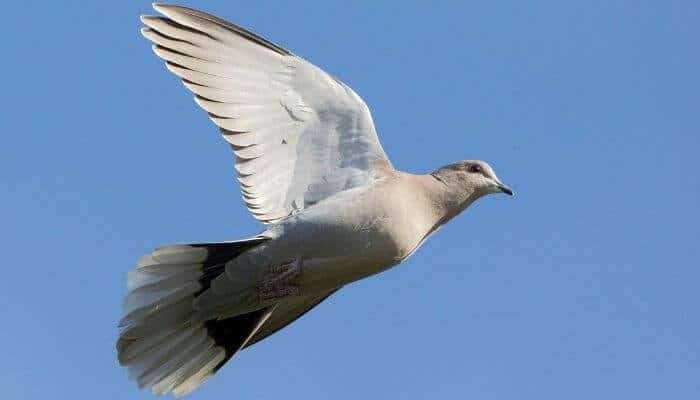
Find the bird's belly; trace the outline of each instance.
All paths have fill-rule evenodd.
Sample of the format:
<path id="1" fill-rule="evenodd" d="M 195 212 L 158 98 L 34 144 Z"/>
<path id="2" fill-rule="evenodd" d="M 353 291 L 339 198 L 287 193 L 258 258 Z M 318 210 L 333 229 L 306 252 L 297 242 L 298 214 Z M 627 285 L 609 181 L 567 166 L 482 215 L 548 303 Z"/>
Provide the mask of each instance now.
<path id="1" fill-rule="evenodd" d="M 302 260 L 301 274 L 299 276 L 296 283 L 303 292 L 311 293 L 314 292 L 324 292 L 370 276 L 385 270 L 396 264 L 395 262 L 383 262 L 376 260 L 353 257 L 311 257 Z"/>
<path id="2" fill-rule="evenodd" d="M 298 261 L 301 267 L 301 272 L 294 282 L 302 292 L 312 292 L 329 290 L 383 271 L 401 262 L 403 249 L 396 242 L 392 235 L 381 227 L 380 222 L 355 225 L 339 224 L 306 224 L 301 230 L 292 229 L 271 241 L 262 251 L 272 264 L 294 259 Z"/>
<path id="3" fill-rule="evenodd" d="M 299 277 L 298 283 L 303 290 L 314 291 L 323 291 L 341 286 L 345 284 L 365 278 L 385 270 L 396 264 L 400 261 L 395 244 L 386 236 L 370 230 L 361 230 L 345 234 L 339 234 L 327 233 L 316 238 L 311 246 L 303 246 L 307 251 L 300 252 L 298 256 L 301 260 L 302 272 Z"/>

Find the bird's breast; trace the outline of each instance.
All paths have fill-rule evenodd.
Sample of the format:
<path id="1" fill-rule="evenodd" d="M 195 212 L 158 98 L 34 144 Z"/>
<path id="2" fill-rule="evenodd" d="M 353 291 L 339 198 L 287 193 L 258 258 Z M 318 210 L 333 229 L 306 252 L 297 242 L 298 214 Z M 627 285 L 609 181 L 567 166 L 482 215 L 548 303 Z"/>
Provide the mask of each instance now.
<path id="1" fill-rule="evenodd" d="M 296 257 L 302 258 L 304 265 L 303 279 L 309 284 L 340 285 L 367 277 L 396 265 L 410 255 L 423 241 L 435 224 L 434 216 L 420 211 L 427 209 L 419 204 L 420 198 L 416 193 L 408 193 L 389 185 L 364 192 L 356 191 L 326 200 L 283 222 L 274 234 L 275 238 L 269 246 L 269 250 L 277 259 Z"/>

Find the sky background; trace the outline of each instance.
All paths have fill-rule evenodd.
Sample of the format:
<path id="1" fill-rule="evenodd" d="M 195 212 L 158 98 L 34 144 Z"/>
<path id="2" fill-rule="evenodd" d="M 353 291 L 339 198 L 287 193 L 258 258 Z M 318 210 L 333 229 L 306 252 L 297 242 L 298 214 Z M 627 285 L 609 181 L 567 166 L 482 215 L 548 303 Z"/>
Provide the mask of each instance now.
<path id="1" fill-rule="evenodd" d="M 491 2 L 263 1 L 190 1 L 189 3 L 258 32 L 329 71 L 355 89 L 370 106 L 382 143 L 397 168 L 423 174 L 451 161 L 468 158 L 487 159 L 518 195 L 485 197 L 429 240 L 412 258 L 388 272 L 350 286 L 271 339 L 242 352 L 190 398 L 195 399 L 592 399 L 691 399 L 700 397 L 700 245 L 700 120 L 699 1 L 495 1 Z M 152 13 L 148 2 L 16 1 L 4 3 L 0 33 L 2 92 L 0 99 L 0 253 L 3 262 L 0 284 L 0 384 L 4 399 L 150 399 L 150 391 L 139 391 L 117 364 L 114 346 L 127 273 L 138 257 L 161 243 L 235 240 L 257 233 L 263 227 L 245 212 L 234 177 L 232 154 L 206 116 L 140 36 L 138 14 Z"/>

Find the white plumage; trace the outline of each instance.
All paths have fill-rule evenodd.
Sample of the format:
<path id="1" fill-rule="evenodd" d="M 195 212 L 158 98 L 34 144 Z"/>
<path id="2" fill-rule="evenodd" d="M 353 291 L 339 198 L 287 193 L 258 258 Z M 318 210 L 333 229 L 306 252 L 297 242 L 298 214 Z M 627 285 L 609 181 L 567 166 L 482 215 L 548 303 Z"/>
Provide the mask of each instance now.
<path id="1" fill-rule="evenodd" d="M 269 223 L 282 219 L 342 190 L 366 184 L 374 178 L 372 170 L 379 165 L 387 168 L 391 166 L 378 140 L 368 108 L 351 89 L 313 65 L 283 49 L 236 26 L 207 14 L 182 7 L 155 5 L 155 9 L 170 19 L 142 16 L 142 21 L 149 27 L 142 30 L 144 36 L 154 43 L 154 52 L 165 61 L 169 70 L 181 78 L 186 87 L 195 94 L 196 103 L 209 113 L 213 122 L 221 128 L 224 139 L 230 143 L 237 157 L 236 165 L 245 201 L 251 213 L 262 222 Z"/>

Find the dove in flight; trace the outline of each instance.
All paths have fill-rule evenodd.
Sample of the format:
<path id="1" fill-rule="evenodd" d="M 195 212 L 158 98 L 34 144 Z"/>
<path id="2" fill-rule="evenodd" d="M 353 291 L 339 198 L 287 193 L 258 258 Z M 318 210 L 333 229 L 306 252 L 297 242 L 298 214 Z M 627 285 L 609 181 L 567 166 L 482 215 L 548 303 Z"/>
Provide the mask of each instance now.
<path id="1" fill-rule="evenodd" d="M 384 271 L 408 258 L 429 236 L 479 198 L 490 193 L 512 194 L 485 161 L 458 161 L 421 176 L 395 170 L 379 142 L 368 106 L 351 88 L 314 65 L 250 31 L 212 15 L 186 7 L 153 4 L 161 16 L 144 16 L 142 34 L 153 43 L 153 50 L 193 94 L 197 104 L 205 110 L 235 154 L 235 166 L 244 202 L 252 215 L 267 226 L 263 232 L 251 238 L 231 242 L 165 245 L 142 257 L 127 278 L 128 289 L 117 344 L 118 360 L 140 387 L 150 387 L 155 394 L 185 395 L 201 385 L 237 353 L 282 329 L 347 284 Z"/>

